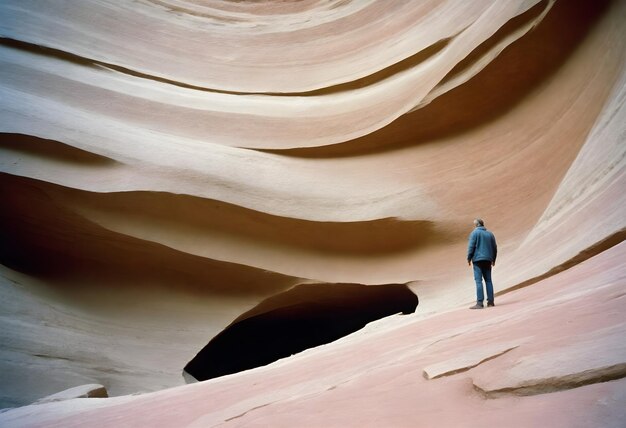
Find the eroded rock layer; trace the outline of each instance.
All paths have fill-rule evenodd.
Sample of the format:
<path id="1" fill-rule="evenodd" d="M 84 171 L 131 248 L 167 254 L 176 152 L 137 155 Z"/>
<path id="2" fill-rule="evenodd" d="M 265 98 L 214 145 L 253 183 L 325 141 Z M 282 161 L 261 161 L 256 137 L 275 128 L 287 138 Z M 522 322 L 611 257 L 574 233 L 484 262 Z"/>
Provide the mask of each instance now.
<path id="1" fill-rule="evenodd" d="M 144 396 L 81 400 L 87 413 L 74 416 L 66 400 L 0 413 L 2 423 L 69 426 L 91 420 L 113 425 L 121 417 L 143 426 L 243 424 L 415 426 L 416 419 L 443 416 L 431 406 L 418 411 L 408 397 L 452 395 L 456 409 L 445 412 L 453 426 L 477 409 L 503 424 L 513 407 L 523 415 L 538 403 L 565 413 L 557 422 L 566 427 L 587 409 L 585 426 L 617 421 L 624 401 L 624 315 L 616 307 L 624 281 L 623 240 L 626 228 L 625 171 L 626 3 L 618 0 L 415 1 L 331 0 L 237 2 L 208 0 L 72 1 L 4 1 L 0 5 L 0 293 L 0 404 L 15 407 L 84 384 L 102 384 L 111 396 L 158 391 Z M 406 283 L 421 301 L 416 314 L 376 322 L 348 338 L 253 371 L 182 387 L 182 368 L 211 337 L 266 298 L 312 283 L 377 285 Z M 498 239 L 500 255 L 494 273 L 499 299 L 511 306 L 471 315 L 456 309 L 474 300 L 474 287 L 464 259 L 466 242 L 474 217 L 482 217 Z M 358 415 L 329 405 L 335 398 L 371 410 Z M 168 406 L 188 406 L 187 420 L 166 419 Z M 607 307 L 577 305 L 576 292 L 604 301 Z M 592 320 L 578 336 L 573 328 L 579 315 Z M 545 323 L 569 327 L 561 340 Z M 229 396 L 205 408 L 198 404 L 221 394 Z M 556 367 L 544 362 L 561 356 L 569 362 Z M 484 340 L 480 349 L 464 352 L 475 340 Z"/>

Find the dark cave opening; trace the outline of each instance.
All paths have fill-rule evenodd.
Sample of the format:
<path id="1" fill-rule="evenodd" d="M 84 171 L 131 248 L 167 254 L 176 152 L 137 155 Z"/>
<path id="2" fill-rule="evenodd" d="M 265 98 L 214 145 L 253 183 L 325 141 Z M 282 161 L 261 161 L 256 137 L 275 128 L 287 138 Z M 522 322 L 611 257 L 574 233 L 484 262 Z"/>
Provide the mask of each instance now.
<path id="1" fill-rule="evenodd" d="M 414 312 L 418 304 L 418 297 L 404 284 L 392 284 L 369 286 L 358 284 L 303 284 L 265 300 L 251 310 L 243 314 L 209 342 L 184 368 L 185 373 L 200 381 L 263 366 L 306 349 L 329 343 L 358 330 L 375 320 L 399 313 L 406 314 Z"/>

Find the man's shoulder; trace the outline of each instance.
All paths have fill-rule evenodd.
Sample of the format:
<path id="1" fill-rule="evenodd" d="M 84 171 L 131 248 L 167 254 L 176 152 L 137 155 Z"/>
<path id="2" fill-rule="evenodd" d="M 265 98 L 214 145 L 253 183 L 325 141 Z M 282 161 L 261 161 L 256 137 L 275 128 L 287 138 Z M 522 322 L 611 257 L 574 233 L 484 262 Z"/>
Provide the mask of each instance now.
<path id="1" fill-rule="evenodd" d="M 478 228 L 474 230 L 474 232 L 489 236 L 495 238 L 495 235 L 489 230 L 485 228 Z"/>

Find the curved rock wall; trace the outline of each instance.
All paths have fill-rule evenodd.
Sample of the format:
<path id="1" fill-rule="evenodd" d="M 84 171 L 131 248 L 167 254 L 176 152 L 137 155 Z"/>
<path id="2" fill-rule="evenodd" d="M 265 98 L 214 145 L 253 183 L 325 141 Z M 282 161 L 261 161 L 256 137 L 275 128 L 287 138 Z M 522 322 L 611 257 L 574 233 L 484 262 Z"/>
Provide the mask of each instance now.
<path id="1" fill-rule="evenodd" d="M 408 284 L 419 297 L 422 313 L 440 313 L 475 299 L 464 256 L 473 217 L 482 217 L 497 236 L 501 254 L 495 274 L 497 292 L 537 280 L 594 255 L 623 240 L 626 215 L 624 163 L 625 2 L 544 0 L 494 1 L 370 1 L 228 2 L 207 0 L 77 1 L 7 1 L 0 4 L 0 145 L 2 304 L 1 394 L 4 406 L 22 405 L 79 383 L 103 383 L 113 396 L 183 384 L 180 371 L 198 349 L 228 323 L 263 299 L 301 283 Z"/>

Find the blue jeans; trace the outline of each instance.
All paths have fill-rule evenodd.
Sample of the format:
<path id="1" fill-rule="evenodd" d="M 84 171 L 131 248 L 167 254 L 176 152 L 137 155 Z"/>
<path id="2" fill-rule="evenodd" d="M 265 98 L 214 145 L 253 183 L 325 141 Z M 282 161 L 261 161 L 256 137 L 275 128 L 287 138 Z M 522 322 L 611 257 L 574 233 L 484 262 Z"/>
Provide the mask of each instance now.
<path id="1" fill-rule="evenodd" d="M 482 281 L 484 277 L 487 293 L 487 298 L 488 302 L 494 302 L 493 283 L 492 285 L 491 272 L 492 266 L 490 261 L 478 261 L 473 263 L 474 277 L 476 285 L 477 303 L 483 304 L 484 297 L 483 288 L 483 283 Z"/>

